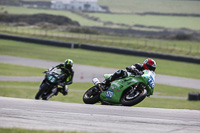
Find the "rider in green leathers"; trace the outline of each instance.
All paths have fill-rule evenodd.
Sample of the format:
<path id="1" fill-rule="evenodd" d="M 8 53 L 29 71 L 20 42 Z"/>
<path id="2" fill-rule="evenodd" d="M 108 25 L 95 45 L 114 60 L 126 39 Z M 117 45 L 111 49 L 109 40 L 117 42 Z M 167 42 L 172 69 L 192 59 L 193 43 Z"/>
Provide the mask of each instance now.
<path id="1" fill-rule="evenodd" d="M 126 68 L 127 71 L 123 70 L 119 70 L 115 72 L 112 76 L 105 80 L 105 85 L 108 86 L 111 84 L 109 83 L 115 80 L 120 78 L 124 78 L 128 76 L 128 72 L 130 72 L 134 74 L 135 75 L 140 75 L 144 73 L 141 71 L 146 70 L 148 70 L 155 71 L 156 67 L 156 62 L 152 59 L 149 58 L 147 59 L 142 63 L 144 64 L 141 64 L 137 63 L 131 66 L 127 67 Z"/>

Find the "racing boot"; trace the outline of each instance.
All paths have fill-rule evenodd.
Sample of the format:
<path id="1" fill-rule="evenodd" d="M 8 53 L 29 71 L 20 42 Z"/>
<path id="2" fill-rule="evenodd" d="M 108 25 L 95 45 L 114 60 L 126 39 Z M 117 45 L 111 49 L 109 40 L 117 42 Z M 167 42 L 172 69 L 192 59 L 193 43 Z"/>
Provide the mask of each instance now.
<path id="1" fill-rule="evenodd" d="M 67 85 L 63 86 L 60 90 L 60 91 L 64 96 L 68 94 L 68 86 Z"/>
<path id="2" fill-rule="evenodd" d="M 102 86 L 103 91 L 106 91 L 110 86 L 111 81 L 112 83 L 111 78 L 109 78 L 105 80 L 104 83 L 103 88 Z"/>

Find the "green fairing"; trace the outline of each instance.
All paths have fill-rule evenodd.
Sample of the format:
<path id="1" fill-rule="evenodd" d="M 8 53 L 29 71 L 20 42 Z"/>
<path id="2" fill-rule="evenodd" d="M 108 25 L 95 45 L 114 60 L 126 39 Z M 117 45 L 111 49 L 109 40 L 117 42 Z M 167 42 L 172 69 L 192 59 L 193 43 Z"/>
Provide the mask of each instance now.
<path id="1" fill-rule="evenodd" d="M 149 71 L 143 70 L 144 74 L 141 76 L 129 75 L 131 76 L 122 79 L 116 80 L 112 82 L 111 83 L 110 88 L 106 91 L 105 91 L 100 94 L 100 98 L 103 102 L 104 101 L 115 103 L 119 103 L 121 99 L 121 97 L 124 91 L 131 86 L 132 86 L 137 83 L 143 83 L 146 87 L 147 93 L 148 95 L 152 95 L 153 93 L 154 88 L 154 84 L 152 88 L 151 88 L 148 82 L 148 78 L 149 79 L 151 75 L 150 76 Z M 106 74 L 104 75 L 105 79 L 109 78 L 112 74 Z"/>

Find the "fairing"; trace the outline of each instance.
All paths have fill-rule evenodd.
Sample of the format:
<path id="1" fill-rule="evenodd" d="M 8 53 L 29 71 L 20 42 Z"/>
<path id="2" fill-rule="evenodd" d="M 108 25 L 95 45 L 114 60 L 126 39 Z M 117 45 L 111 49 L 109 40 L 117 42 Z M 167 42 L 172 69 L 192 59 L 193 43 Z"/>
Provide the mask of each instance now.
<path id="1" fill-rule="evenodd" d="M 108 90 L 101 93 L 100 95 L 100 99 L 103 101 L 111 102 L 112 103 L 119 103 L 121 99 L 121 97 L 124 91 L 131 86 L 132 86 L 137 83 L 143 83 L 144 87 L 145 85 L 147 90 L 148 95 L 152 95 L 153 94 L 153 90 L 155 85 L 155 73 L 151 71 L 147 70 L 143 70 L 144 74 L 142 76 L 138 76 L 132 75 L 131 74 L 127 77 L 122 79 L 116 80 L 112 82 Z M 104 75 L 105 79 L 109 78 L 112 74 L 106 74 Z"/>

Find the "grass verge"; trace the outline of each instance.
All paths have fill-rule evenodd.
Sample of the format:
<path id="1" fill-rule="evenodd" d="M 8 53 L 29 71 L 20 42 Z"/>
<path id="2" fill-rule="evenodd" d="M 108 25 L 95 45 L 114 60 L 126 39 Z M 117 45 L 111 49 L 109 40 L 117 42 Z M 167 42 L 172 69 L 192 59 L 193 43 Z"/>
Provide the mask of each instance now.
<path id="1" fill-rule="evenodd" d="M 136 38 L 124 36 L 112 36 L 106 35 L 108 36 L 102 35 L 82 34 L 66 32 L 62 31 L 55 30 L 49 30 L 33 28 L 28 27 L 8 26 L 0 26 L 0 32 L 4 34 L 8 34 L 13 35 L 39 38 L 51 40 L 64 41 L 76 43 L 80 44 L 85 43 L 92 44 L 96 44 L 106 46 L 111 46 L 115 47 L 132 49 L 146 51 L 165 53 L 172 54 L 188 56 L 200 57 L 200 46 L 198 41 L 184 41 L 172 40 L 168 41 L 164 40 L 146 39 Z"/>
<path id="2" fill-rule="evenodd" d="M 37 68 L 33 67 L 29 67 L 25 66 L 17 65 L 10 64 L 0 63 L 0 70 L 2 70 L 4 71 L 0 71 L 0 75 L 9 76 L 42 76 L 45 74 L 41 73 L 46 69 Z"/>
<path id="3" fill-rule="evenodd" d="M 96 66 L 114 68 L 121 69 L 125 69 L 126 66 L 129 66 L 135 63 L 142 63 L 147 57 L 143 57 L 131 56 L 101 52 L 77 49 L 72 49 L 56 47 L 42 45 L 31 43 L 27 43 L 15 41 L 12 41 L 0 39 L 0 47 L 1 47 L 0 51 L 1 55 L 5 55 L 21 57 L 40 59 L 55 61 L 63 62 L 66 58 L 72 58 L 75 64 L 80 64 Z M 197 64 L 166 60 L 158 59 L 155 58 L 157 65 L 156 73 L 161 74 L 177 76 L 184 77 L 200 79 L 200 75 L 197 73 L 200 73 L 199 65 Z M 41 69 L 39 71 L 43 72 L 41 70 Z"/>
<path id="4" fill-rule="evenodd" d="M 189 92 L 199 92 L 200 94 L 200 90 L 189 89 L 185 88 L 176 87 L 172 86 L 162 85 L 157 84 L 155 90 L 154 95 L 159 96 L 171 96 L 171 98 L 159 97 L 160 98 L 153 97 L 147 98 L 136 106 L 137 107 L 143 107 L 160 108 L 181 109 L 191 109 L 200 110 L 200 101 L 188 101 L 187 98 Z M 18 82 L 0 81 L 0 96 L 9 97 L 23 98 L 30 99 L 34 99 L 36 93 L 37 93 L 40 82 Z M 56 101 L 74 103 L 79 103 L 83 104 L 82 97 L 85 91 L 94 85 L 91 83 L 74 83 L 71 85 L 69 85 L 69 93 L 67 96 L 63 96 L 63 95 L 59 93 L 58 95 L 51 98 L 50 101 Z M 176 99 L 177 95 L 179 97 L 183 97 L 186 99 Z"/>

